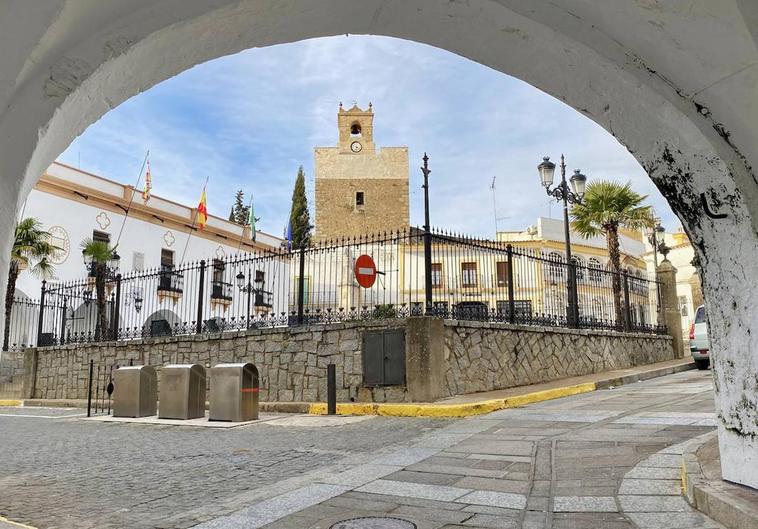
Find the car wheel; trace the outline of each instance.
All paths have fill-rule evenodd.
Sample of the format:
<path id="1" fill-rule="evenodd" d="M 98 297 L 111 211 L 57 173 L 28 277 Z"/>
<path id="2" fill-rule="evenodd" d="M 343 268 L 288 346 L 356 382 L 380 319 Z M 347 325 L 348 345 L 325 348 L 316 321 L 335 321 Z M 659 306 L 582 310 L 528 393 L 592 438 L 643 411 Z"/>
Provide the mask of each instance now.
<path id="1" fill-rule="evenodd" d="M 699 360 L 695 360 L 696 367 L 700 370 L 704 370 L 708 369 L 710 363 L 709 359 L 703 359 Z"/>

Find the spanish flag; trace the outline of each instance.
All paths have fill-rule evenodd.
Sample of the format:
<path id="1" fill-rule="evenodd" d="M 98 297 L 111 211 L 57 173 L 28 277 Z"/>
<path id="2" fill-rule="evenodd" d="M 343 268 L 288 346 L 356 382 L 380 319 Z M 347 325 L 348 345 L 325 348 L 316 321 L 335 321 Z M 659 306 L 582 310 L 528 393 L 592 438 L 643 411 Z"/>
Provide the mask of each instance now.
<path id="1" fill-rule="evenodd" d="M 204 186 L 201 196 L 200 201 L 197 207 L 197 222 L 199 229 L 203 230 L 207 222 L 207 215 L 206 194 L 206 189 Z"/>

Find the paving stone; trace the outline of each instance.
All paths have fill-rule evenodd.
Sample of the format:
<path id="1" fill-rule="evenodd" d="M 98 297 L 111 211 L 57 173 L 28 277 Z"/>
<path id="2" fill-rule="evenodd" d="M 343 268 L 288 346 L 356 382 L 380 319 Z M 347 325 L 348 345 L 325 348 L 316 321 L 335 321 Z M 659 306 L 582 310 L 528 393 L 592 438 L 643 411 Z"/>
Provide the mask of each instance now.
<path id="1" fill-rule="evenodd" d="M 456 487 L 466 488 L 474 490 L 487 490 L 512 493 L 525 494 L 529 491 L 529 483 L 526 481 L 517 481 L 506 479 L 495 479 L 476 477 L 464 477 L 455 483 Z"/>
<path id="2" fill-rule="evenodd" d="M 356 487 L 396 472 L 403 467 L 395 466 L 371 464 L 365 464 L 356 467 L 347 471 L 329 477 L 322 480 L 323 483 L 327 483 L 351 486 Z"/>
<path id="3" fill-rule="evenodd" d="M 392 511 L 392 515 L 398 515 L 401 517 L 405 517 L 450 523 L 461 523 L 472 517 L 471 513 L 458 510 L 434 509 L 412 506 L 403 505 Z"/>
<path id="4" fill-rule="evenodd" d="M 372 501 L 380 501 L 390 503 L 397 503 L 401 505 L 406 505 L 415 506 L 432 509 L 444 509 L 449 510 L 462 509 L 464 505 L 457 503 L 453 503 L 417 498 L 406 496 L 394 496 L 352 491 L 345 494 L 341 497 L 353 498 L 358 500 L 365 499 Z"/>
<path id="5" fill-rule="evenodd" d="M 625 517 L 619 514 L 601 513 L 557 513 L 553 516 L 552 525 L 552 529 L 637 529 L 633 524 L 627 521 Z"/>
<path id="6" fill-rule="evenodd" d="M 531 455 L 532 449 L 532 443 L 524 441 L 504 441 L 496 439 L 482 439 L 477 437 L 466 440 L 448 450 L 450 451 L 483 454 L 509 455 L 526 456 Z"/>
<path id="7" fill-rule="evenodd" d="M 595 497 L 573 496 L 558 496 L 553 498 L 554 507 L 553 508 L 554 512 L 617 512 L 618 510 L 614 497 Z"/>
<path id="8" fill-rule="evenodd" d="M 426 472 L 420 472 L 403 470 L 386 476 L 386 479 L 396 481 L 400 481 L 438 485 L 453 485 L 455 482 L 460 480 L 460 476 L 453 474 L 445 474 Z"/>
<path id="9" fill-rule="evenodd" d="M 526 500 L 525 496 L 518 494 L 489 491 L 474 491 L 459 498 L 455 501 L 462 503 L 485 505 L 515 509 L 523 509 L 526 505 Z"/>
<path id="10" fill-rule="evenodd" d="M 461 466 L 442 466 L 438 464 L 425 461 L 426 462 L 419 463 L 406 467 L 407 470 L 432 473 L 441 473 L 462 476 L 482 477 L 491 478 L 502 478 L 507 475 L 507 471 L 498 471 Z"/>
<path id="11" fill-rule="evenodd" d="M 365 497 L 355 498 L 346 494 L 329 499 L 322 504 L 337 508 L 349 510 L 364 510 L 385 512 L 389 512 L 397 508 L 400 505 L 397 503 L 387 502 L 379 500 L 373 500 Z"/>
<path id="12" fill-rule="evenodd" d="M 407 496 L 425 499 L 444 501 L 453 501 L 470 493 L 471 489 L 434 485 L 420 484 L 397 481 L 383 480 L 377 480 L 356 489 L 361 492 L 365 492 L 396 496 Z"/>
<path id="13" fill-rule="evenodd" d="M 482 514 L 475 514 L 474 516 L 464 522 L 464 526 L 471 526 L 483 528 L 512 529 L 517 529 L 521 527 L 520 519 L 507 517 Z"/>
<path id="14" fill-rule="evenodd" d="M 647 467 L 676 468 L 681 468 L 681 457 L 674 454 L 657 454 L 650 457 L 641 463 L 640 466 Z"/>
<path id="15" fill-rule="evenodd" d="M 645 467 L 637 466 L 628 472 L 625 476 L 625 478 L 634 479 L 676 479 L 680 477 L 681 469 L 672 467 L 668 468 L 652 467 Z"/>
<path id="16" fill-rule="evenodd" d="M 619 499 L 623 512 L 689 512 L 692 510 L 688 503 L 680 496 L 628 496 L 620 495 Z"/>
<path id="17" fill-rule="evenodd" d="M 698 512 L 679 513 L 655 512 L 657 513 L 627 513 L 626 516 L 636 524 L 641 529 L 657 529 L 661 528 L 672 529 L 715 528 L 718 528 L 717 524 Z"/>
<path id="18" fill-rule="evenodd" d="M 618 492 L 621 495 L 672 495 L 677 496 L 681 494 L 681 481 L 671 480 L 655 480 L 633 479 L 625 479 L 622 482 Z"/>
<path id="19" fill-rule="evenodd" d="M 462 510 L 466 512 L 473 513 L 489 514 L 492 515 L 501 516 L 520 517 L 522 513 L 522 509 L 511 509 L 486 505 L 466 505 Z"/>

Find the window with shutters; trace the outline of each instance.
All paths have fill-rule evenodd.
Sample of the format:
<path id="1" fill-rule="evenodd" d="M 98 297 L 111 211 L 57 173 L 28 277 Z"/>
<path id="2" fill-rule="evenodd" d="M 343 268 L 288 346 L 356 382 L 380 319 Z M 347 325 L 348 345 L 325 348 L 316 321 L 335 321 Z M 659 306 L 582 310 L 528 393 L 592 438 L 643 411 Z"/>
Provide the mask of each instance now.
<path id="1" fill-rule="evenodd" d="M 506 261 L 500 261 L 496 263 L 496 271 L 497 287 L 503 287 L 507 286 L 508 280 L 508 270 Z"/>
<path id="2" fill-rule="evenodd" d="M 461 264 L 461 281 L 462 287 L 476 287 L 478 283 L 477 278 L 477 262 L 465 262 Z"/>
<path id="3" fill-rule="evenodd" d="M 442 288 L 442 263 L 432 263 L 431 273 L 432 283 L 433 288 Z"/>

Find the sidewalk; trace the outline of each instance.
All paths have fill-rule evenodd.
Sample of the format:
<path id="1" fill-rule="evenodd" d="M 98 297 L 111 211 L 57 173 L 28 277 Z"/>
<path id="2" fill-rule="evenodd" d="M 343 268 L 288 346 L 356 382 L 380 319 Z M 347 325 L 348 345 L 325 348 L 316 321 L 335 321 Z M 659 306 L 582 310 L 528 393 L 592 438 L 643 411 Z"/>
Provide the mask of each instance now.
<path id="1" fill-rule="evenodd" d="M 681 443 L 712 430 L 715 424 L 710 374 L 692 371 L 610 392 L 591 393 L 453 422 L 450 426 L 424 436 L 405 449 L 335 473 L 319 476 L 306 484 L 260 496 L 248 506 L 231 515 L 203 520 L 203 512 L 196 512 L 197 529 L 278 529 L 383 527 L 397 529 L 518 529 L 649 529 L 722 528 L 718 524 L 691 508 L 681 496 Z"/>
<path id="2" fill-rule="evenodd" d="M 637 367 L 557 380 L 549 382 L 486 392 L 456 396 L 429 403 L 337 403 L 337 415 L 375 415 L 405 417 L 463 417 L 486 414 L 498 410 L 523 406 L 528 404 L 615 387 L 694 369 L 694 362 L 689 357 Z M 260 402 L 260 411 L 271 413 L 305 413 L 323 415 L 327 412 L 327 403 L 289 402 Z M 1 401 L 0 405 L 11 406 L 61 407 L 86 407 L 86 399 L 27 399 L 22 401 Z"/>
<path id="3" fill-rule="evenodd" d="M 712 432 L 692 441 L 688 449 L 683 452 L 682 475 L 684 494 L 691 505 L 722 524 L 729 529 L 758 529 L 758 490 L 728 482 L 722 479 L 718 443 L 716 432 Z"/>
<path id="4" fill-rule="evenodd" d="M 431 417 L 462 417 L 486 414 L 498 410 L 523 406 L 529 404 L 628 384 L 694 369 L 694 362 L 689 357 L 644 366 L 562 379 L 549 382 L 505 389 L 457 396 L 444 399 L 431 403 L 337 403 L 337 414 Z M 326 403 L 315 403 L 308 406 L 308 414 L 326 414 Z"/>

